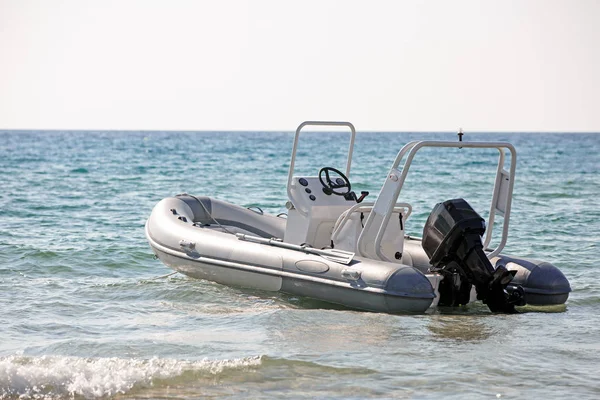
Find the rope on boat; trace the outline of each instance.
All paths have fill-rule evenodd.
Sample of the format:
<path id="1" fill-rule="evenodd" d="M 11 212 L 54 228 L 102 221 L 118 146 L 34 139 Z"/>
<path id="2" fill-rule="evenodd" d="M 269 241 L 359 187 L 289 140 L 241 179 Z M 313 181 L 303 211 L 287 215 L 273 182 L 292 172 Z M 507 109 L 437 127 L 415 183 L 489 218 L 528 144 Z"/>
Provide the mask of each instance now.
<path id="1" fill-rule="evenodd" d="M 169 277 L 178 273 L 177 271 L 164 275 L 153 278 L 147 279 L 147 281 L 152 281 L 162 279 Z"/>
<path id="2" fill-rule="evenodd" d="M 196 196 L 189 194 L 188 195 L 194 198 L 200 205 L 209 217 L 222 229 L 226 232 L 230 234 L 234 235 L 234 233 L 230 231 L 218 222 L 212 215 L 205 206 Z"/>
<path id="3" fill-rule="evenodd" d="M 260 215 L 264 215 L 264 212 L 260 207 L 256 206 L 249 206 L 251 207 L 247 207 L 247 209 L 255 212 Z"/>

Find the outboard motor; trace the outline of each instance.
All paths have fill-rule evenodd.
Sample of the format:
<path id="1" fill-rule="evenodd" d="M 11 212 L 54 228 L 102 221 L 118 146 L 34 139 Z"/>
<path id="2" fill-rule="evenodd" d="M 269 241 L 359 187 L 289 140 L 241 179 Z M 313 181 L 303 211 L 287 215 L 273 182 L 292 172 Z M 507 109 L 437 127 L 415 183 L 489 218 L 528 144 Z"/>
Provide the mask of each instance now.
<path id="1" fill-rule="evenodd" d="M 441 273 L 444 277 L 440 285 L 440 298 L 439 305 L 446 306 L 456 306 L 468 303 L 472 285 L 476 287 L 477 298 L 487 304 L 492 312 L 515 313 L 514 305 L 524 305 L 524 291 L 520 286 L 516 285 L 507 286 L 513 278 L 516 271 L 509 271 L 503 266 L 494 269 L 483 250 L 482 237 L 486 228 L 484 219 L 463 199 L 452 199 L 436 205 L 428 218 L 424 228 L 422 245 L 430 260 L 432 271 Z"/>

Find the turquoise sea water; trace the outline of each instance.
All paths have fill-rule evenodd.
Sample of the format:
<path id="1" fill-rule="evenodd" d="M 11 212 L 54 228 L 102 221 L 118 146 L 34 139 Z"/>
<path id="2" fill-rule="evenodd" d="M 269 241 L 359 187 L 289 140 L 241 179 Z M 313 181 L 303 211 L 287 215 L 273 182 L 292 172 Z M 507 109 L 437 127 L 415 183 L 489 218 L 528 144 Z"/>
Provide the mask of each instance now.
<path id="1" fill-rule="evenodd" d="M 525 309 L 518 315 L 493 315 L 483 306 L 438 310 L 422 315 L 388 315 L 345 310 L 307 299 L 227 287 L 178 275 L 160 278 L 171 271 L 154 258 L 144 236 L 144 224 L 154 205 L 162 198 L 182 192 L 211 196 L 245 206 L 259 206 L 271 214 L 284 211 L 286 181 L 293 135 L 287 132 L 0 132 L 0 398 L 159 398 L 163 399 L 226 398 L 565 398 L 594 399 L 600 397 L 600 285 L 598 255 L 600 248 L 600 134 L 563 134 L 529 133 L 467 134 L 467 140 L 511 141 L 518 150 L 518 163 L 509 240 L 504 253 L 550 261 L 561 268 L 574 289 L 565 307 L 546 310 Z M 485 151 L 466 159 L 464 149 L 438 152 L 426 150 L 415 162 L 401 200 L 413 204 L 414 211 L 406 226 L 409 233 L 420 236 L 422 225 L 436 202 L 462 196 L 485 216 L 491 187 L 484 183 L 498 157 Z M 369 190 L 374 199 L 397 152 L 408 141 L 418 139 L 457 139 L 453 133 L 358 133 L 351 180 L 356 191 Z M 298 170 L 314 176 L 322 165 L 343 168 L 348 134 L 307 134 L 300 142 Z"/>

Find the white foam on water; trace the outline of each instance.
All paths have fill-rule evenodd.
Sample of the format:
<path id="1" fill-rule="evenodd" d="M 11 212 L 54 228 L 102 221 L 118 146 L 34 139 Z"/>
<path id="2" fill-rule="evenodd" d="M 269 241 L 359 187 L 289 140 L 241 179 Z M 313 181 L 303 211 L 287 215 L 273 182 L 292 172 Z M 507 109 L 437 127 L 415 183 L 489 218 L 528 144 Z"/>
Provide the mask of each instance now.
<path id="1" fill-rule="evenodd" d="M 31 357 L 19 355 L 0 357 L 0 399 L 14 398 L 25 399 L 31 398 L 40 399 L 49 399 L 79 396 L 89 398 L 112 396 L 126 393 L 134 387 L 151 387 L 155 379 L 167 379 L 179 376 L 188 371 L 218 374 L 226 370 L 256 366 L 262 363 L 261 357 L 251 357 L 228 360 L 212 360 L 188 361 L 155 358 L 149 359 L 99 358 L 86 358 L 51 356 Z"/>

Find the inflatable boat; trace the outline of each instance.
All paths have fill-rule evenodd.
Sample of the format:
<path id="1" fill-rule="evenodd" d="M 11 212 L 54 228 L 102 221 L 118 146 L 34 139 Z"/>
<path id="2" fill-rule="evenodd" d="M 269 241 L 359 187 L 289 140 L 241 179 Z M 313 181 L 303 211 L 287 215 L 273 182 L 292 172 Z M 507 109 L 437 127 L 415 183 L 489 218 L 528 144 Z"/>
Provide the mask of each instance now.
<path id="1" fill-rule="evenodd" d="M 146 236 L 155 255 L 167 266 L 185 275 L 226 285 L 287 293 L 316 299 L 360 310 L 391 313 L 422 313 L 435 306 L 461 306 L 480 300 L 493 312 L 513 313 L 517 305 L 556 305 L 565 303 L 571 290 L 568 280 L 558 268 L 549 263 L 500 254 L 507 240 L 516 164 L 516 149 L 508 142 L 465 142 L 459 133 L 459 141 L 412 141 L 399 151 L 374 202 L 363 201 L 368 192 L 355 193 L 349 180 L 356 132 L 350 122 L 308 121 L 300 124 L 295 133 L 287 182 L 287 217 L 272 215 L 209 197 L 181 194 L 161 200 L 154 208 L 145 226 Z M 430 147 L 449 147 L 467 149 L 497 149 L 499 157 L 489 213 L 486 221 L 463 199 L 451 199 L 436 204 L 424 225 L 422 238 L 407 236 L 404 227 L 412 212 L 411 204 L 398 201 L 413 159 L 418 151 Z M 350 130 L 350 141 L 345 172 L 329 167 L 320 168 L 315 176 L 299 176 L 294 174 L 299 137 L 306 126 L 339 127 Z M 492 229 L 501 226 L 500 238 L 495 248 L 491 248 Z"/>

